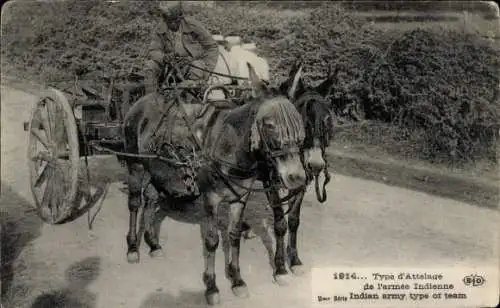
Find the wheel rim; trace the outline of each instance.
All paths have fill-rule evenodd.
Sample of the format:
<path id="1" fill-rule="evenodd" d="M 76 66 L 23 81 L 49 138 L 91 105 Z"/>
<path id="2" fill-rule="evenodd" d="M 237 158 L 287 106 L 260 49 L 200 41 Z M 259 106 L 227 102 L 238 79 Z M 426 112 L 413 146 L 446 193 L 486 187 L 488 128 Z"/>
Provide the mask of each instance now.
<path id="1" fill-rule="evenodd" d="M 43 221 L 53 224 L 59 223 L 66 219 L 71 214 L 77 190 L 79 163 L 79 153 L 76 126 L 72 110 L 62 93 L 54 93 L 40 100 L 35 104 L 30 121 L 28 142 L 28 161 L 30 173 L 31 189 L 39 215 Z"/>

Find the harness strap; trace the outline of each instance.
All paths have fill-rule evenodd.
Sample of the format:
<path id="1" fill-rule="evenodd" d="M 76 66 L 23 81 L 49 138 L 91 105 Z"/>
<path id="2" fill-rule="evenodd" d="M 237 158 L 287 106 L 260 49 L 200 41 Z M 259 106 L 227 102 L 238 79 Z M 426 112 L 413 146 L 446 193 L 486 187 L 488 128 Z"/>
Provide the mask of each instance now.
<path id="1" fill-rule="evenodd" d="M 101 152 L 105 152 L 111 155 L 115 155 L 119 157 L 126 157 L 144 159 L 157 159 L 174 166 L 183 167 L 189 166 L 189 164 L 187 163 L 169 159 L 157 154 L 140 154 L 126 153 L 115 151 L 99 145 L 97 141 L 89 141 L 88 146 L 96 150 Z"/>
<path id="2" fill-rule="evenodd" d="M 201 142 L 196 135 L 192 130 L 191 124 L 184 109 L 180 105 L 180 97 L 177 91 L 175 91 L 177 98 L 176 102 L 181 110 L 182 116 L 182 117 L 187 124 L 188 127 L 193 138 L 197 148 L 201 152 L 204 157 L 210 160 L 207 156 L 203 149 L 201 145 Z M 238 201 L 242 200 L 243 196 L 236 192 L 234 188 L 228 183 L 228 179 L 217 166 L 213 166 L 215 167 L 213 168 L 216 172 L 221 178 L 223 182 L 231 191 L 238 199 L 236 200 Z"/>
<path id="3" fill-rule="evenodd" d="M 205 72 L 220 76 L 234 79 L 239 80 L 243 80 L 248 81 L 251 79 L 244 77 L 234 76 L 222 73 L 220 73 L 208 70 L 204 68 L 199 67 L 190 63 L 187 65 Z"/>
<path id="4" fill-rule="evenodd" d="M 218 168 L 215 168 L 215 171 L 219 174 L 226 185 L 228 185 L 228 188 L 232 190 L 235 195 L 239 196 L 239 194 L 235 193 L 233 188 L 230 186 L 229 182 L 230 182 L 234 185 L 246 190 L 249 192 L 260 192 L 267 193 L 271 191 L 276 188 L 270 186 L 259 189 L 251 187 L 246 187 L 235 181 L 221 172 Z M 282 205 L 294 197 L 299 193 L 302 191 L 303 187 L 299 187 L 299 188 L 291 190 L 290 189 L 290 193 L 286 196 L 278 199 L 277 203 L 273 204 L 271 204 L 271 207 Z M 290 209 L 285 213 L 285 215 L 289 213 Z M 253 186 L 253 182 L 252 185 L 250 186 Z"/>
<path id="5" fill-rule="evenodd" d="M 232 203 L 238 202 L 244 204 L 246 204 L 246 202 L 244 203 L 241 201 L 243 198 L 251 193 L 251 190 L 246 190 L 248 191 L 244 194 L 243 195 L 239 194 L 229 182 L 230 181 L 227 180 L 231 178 L 225 176 L 220 169 L 215 166 L 214 166 L 213 170 L 214 169 L 221 179 L 226 186 L 237 198 L 236 200 L 231 202 Z M 253 185 L 253 181 L 251 185 L 252 187 Z"/>
<path id="6" fill-rule="evenodd" d="M 281 206 L 283 205 L 290 200 L 295 197 L 305 189 L 305 187 L 300 187 L 289 191 L 291 192 L 286 196 L 282 198 L 279 197 L 279 193 L 277 200 L 272 200 L 277 202 L 274 203 L 269 205 L 273 208 L 277 206 Z M 284 215 L 288 215 L 294 207 L 290 206 L 289 206 L 287 210 L 284 214 Z M 269 194 L 270 190 L 269 190 L 265 192 L 269 201 Z"/>
<path id="7" fill-rule="evenodd" d="M 201 142 L 193 131 L 190 123 L 184 109 L 180 106 L 182 116 L 184 120 L 187 124 L 193 138 L 198 149 L 202 154 L 206 158 L 216 164 L 212 164 L 214 170 L 220 177 L 223 182 L 231 191 L 238 199 L 233 202 L 238 202 L 242 203 L 242 199 L 246 196 L 255 191 L 268 192 L 275 188 L 269 187 L 261 189 L 257 189 L 253 188 L 253 180 L 251 186 L 252 187 L 246 187 L 235 181 L 229 176 L 223 173 L 218 167 L 216 163 L 221 161 L 215 161 L 207 157 L 206 153 L 202 150 Z M 291 191 L 290 190 L 290 194 L 285 197 L 280 199 L 277 203 L 270 206 L 276 206 L 280 205 L 289 200 L 299 193 L 303 189 L 299 188 Z M 232 184 L 248 191 L 242 195 L 237 192 L 231 184 Z M 177 97 L 176 103 L 180 105 L 180 97 L 177 91 L 175 91 Z M 291 210 L 289 209 L 286 214 Z"/>
<path id="8" fill-rule="evenodd" d="M 161 126 L 161 125 L 165 119 L 168 115 L 170 111 L 173 107 L 173 104 L 170 104 L 167 109 L 163 112 L 161 117 L 154 131 L 152 136 L 153 138 L 157 138 L 158 136 L 156 135 Z M 161 148 L 158 148 L 156 152 L 156 154 L 159 154 L 161 150 Z M 168 140 L 169 142 L 172 140 Z M 169 126 L 171 126 L 170 124 Z"/>
<path id="9" fill-rule="evenodd" d="M 181 112 L 181 115 L 183 119 L 186 123 L 197 148 L 201 153 L 203 149 L 202 150 L 201 142 L 193 131 L 191 123 L 192 124 L 188 119 L 188 117 L 185 111 L 180 102 L 181 99 L 179 94 L 178 91 L 175 91 L 176 97 L 175 103 L 177 104 Z"/>
<path id="10" fill-rule="evenodd" d="M 230 168 L 231 174 L 227 174 L 229 176 L 241 179 L 247 179 L 249 175 L 251 177 L 256 175 L 257 169 L 254 164 L 253 168 L 247 169 L 239 168 L 233 165 L 218 158 L 212 157 L 211 156 L 214 165 L 218 167 L 222 165 L 226 166 L 226 167 Z"/>

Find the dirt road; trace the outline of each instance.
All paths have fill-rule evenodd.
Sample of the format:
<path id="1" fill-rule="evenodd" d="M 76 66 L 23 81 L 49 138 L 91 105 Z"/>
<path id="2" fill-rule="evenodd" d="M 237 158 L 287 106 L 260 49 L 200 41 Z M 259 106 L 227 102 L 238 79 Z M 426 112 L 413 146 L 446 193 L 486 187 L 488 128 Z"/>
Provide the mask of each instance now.
<path id="1" fill-rule="evenodd" d="M 203 266 L 202 252 L 198 225 L 192 220 L 175 217 L 165 219 L 160 239 L 167 255 L 161 260 L 153 260 L 148 257 L 146 249 L 141 253 L 141 264 L 129 265 L 125 257 L 125 235 L 127 231 L 128 213 L 125 194 L 120 190 L 124 171 L 114 158 L 97 158 L 92 160 L 92 174 L 107 177 L 111 181 L 109 192 L 92 230 L 88 229 L 86 215 L 65 225 L 53 226 L 42 224 L 30 208 L 32 203 L 25 160 L 26 134 L 22 129 L 22 122 L 28 118 L 34 97 L 21 91 L 2 87 L 1 99 L 2 149 L 1 163 L 2 181 L 2 249 L 5 271 L 13 273 L 11 278 L 5 276 L 1 286 L 6 290 L 4 307 L 30 307 L 34 302 L 53 301 L 65 302 L 66 307 L 205 307 L 201 277 Z M 329 187 L 329 202 L 320 206 L 311 193 L 306 196 L 299 236 L 299 245 L 302 261 L 309 267 L 354 265 L 365 266 L 435 266 L 455 264 L 498 264 L 498 212 L 488 209 L 369 181 L 335 175 Z M 219 252 L 217 258 L 217 273 L 221 296 L 221 307 L 310 307 L 310 274 L 291 279 L 288 286 L 278 286 L 272 282 L 272 272 L 263 242 L 259 238 L 243 242 L 241 259 L 243 276 L 248 283 L 250 294 L 249 299 L 240 299 L 233 296 L 223 273 L 223 253 Z M 258 197 L 250 206 L 253 210 L 249 215 L 254 217 L 265 213 Z"/>

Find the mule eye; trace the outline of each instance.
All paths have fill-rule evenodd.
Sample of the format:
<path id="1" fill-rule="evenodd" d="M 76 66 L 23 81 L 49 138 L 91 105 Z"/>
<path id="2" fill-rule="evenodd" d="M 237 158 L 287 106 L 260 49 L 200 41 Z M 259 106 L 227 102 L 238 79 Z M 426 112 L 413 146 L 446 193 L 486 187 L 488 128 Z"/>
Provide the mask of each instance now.
<path id="1" fill-rule="evenodd" d="M 273 122 L 265 122 L 264 125 L 267 129 L 268 128 L 272 129 L 276 127 L 275 123 Z"/>
<path id="2" fill-rule="evenodd" d="M 333 125 L 332 118 L 331 116 L 327 116 L 324 121 L 324 124 L 328 127 L 334 126 Z"/>

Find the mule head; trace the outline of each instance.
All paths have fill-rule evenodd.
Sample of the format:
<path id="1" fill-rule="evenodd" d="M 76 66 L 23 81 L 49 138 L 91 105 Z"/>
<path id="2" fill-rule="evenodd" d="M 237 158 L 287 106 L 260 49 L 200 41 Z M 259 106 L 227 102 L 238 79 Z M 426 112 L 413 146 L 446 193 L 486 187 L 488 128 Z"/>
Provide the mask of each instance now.
<path id="1" fill-rule="evenodd" d="M 305 185 L 306 177 L 305 171 L 301 161 L 300 151 L 305 135 L 304 126 L 300 114 L 288 98 L 275 91 L 268 88 L 265 83 L 259 79 L 252 66 L 248 64 L 250 81 L 256 95 L 257 109 L 251 128 L 250 135 L 250 151 L 263 158 L 269 168 L 264 168 L 271 171 L 266 175 L 270 181 L 279 181 L 288 189 L 294 189 L 299 187 Z"/>
<path id="2" fill-rule="evenodd" d="M 333 118 L 328 104 L 322 95 L 316 92 L 311 91 L 298 98 L 297 105 L 302 114 L 305 127 L 305 140 L 302 149 L 305 168 L 314 175 L 316 175 L 326 168 L 326 149 L 329 145 L 331 136 L 333 129 Z"/>
<path id="3" fill-rule="evenodd" d="M 332 86 L 336 81 L 338 69 L 336 68 L 332 73 L 332 67 L 330 66 L 325 80 L 317 86 L 313 88 L 306 85 L 301 81 L 301 70 L 295 66 L 290 73 L 290 78 L 295 71 L 294 80 L 300 80 L 298 90 L 295 94 L 294 104 L 301 113 L 305 127 L 305 141 L 302 148 L 304 163 L 306 169 L 315 175 L 325 169 L 327 165 L 325 151 L 329 144 L 331 135 L 333 128 L 333 117 L 330 111 L 330 107 L 325 97 L 328 95 Z"/>

